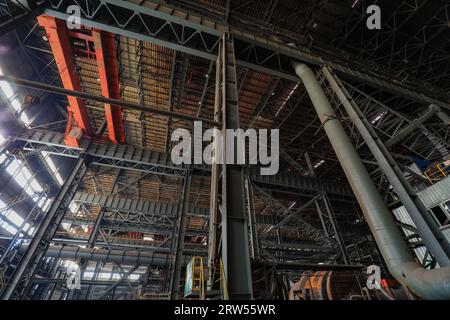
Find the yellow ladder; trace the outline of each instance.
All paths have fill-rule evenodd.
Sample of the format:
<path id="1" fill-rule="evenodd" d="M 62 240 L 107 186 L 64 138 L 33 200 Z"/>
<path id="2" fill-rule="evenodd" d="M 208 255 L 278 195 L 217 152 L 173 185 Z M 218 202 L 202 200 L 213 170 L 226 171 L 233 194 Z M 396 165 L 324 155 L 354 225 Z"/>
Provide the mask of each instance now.
<path id="1" fill-rule="evenodd" d="M 191 258 L 191 270 L 189 270 L 192 275 L 192 285 L 190 295 L 189 293 L 190 298 L 196 297 L 200 300 L 204 300 L 205 298 L 204 280 L 203 257 L 199 256 L 195 256 Z M 186 273 L 188 273 L 188 269 L 187 271 Z"/>
<path id="2" fill-rule="evenodd" d="M 223 266 L 222 259 L 220 259 L 220 287 L 223 301 L 224 300 L 229 300 L 228 292 L 227 281 Z"/>
<path id="3" fill-rule="evenodd" d="M 434 164 L 427 169 L 424 173 L 424 175 L 432 184 L 443 179 L 449 175 L 450 173 L 450 159 L 447 159 L 443 161 L 435 164 Z"/>

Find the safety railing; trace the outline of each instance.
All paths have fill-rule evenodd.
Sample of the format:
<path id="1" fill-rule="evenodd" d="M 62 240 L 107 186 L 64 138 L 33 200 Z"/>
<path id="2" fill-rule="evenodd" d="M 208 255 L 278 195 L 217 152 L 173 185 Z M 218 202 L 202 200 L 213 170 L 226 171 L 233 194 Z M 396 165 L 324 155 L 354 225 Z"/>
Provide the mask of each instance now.
<path id="1" fill-rule="evenodd" d="M 428 180 L 432 184 L 445 178 L 450 175 L 450 159 L 446 159 L 446 160 L 431 165 L 423 174 Z"/>

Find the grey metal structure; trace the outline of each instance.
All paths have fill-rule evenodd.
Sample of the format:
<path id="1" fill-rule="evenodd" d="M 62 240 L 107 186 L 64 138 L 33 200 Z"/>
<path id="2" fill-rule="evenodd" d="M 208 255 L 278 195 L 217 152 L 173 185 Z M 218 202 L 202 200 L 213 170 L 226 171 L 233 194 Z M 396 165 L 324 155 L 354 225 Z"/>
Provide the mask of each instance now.
<path id="1" fill-rule="evenodd" d="M 338 96 L 345 109 L 363 137 L 378 163 L 380 167 L 393 187 L 400 200 L 407 209 L 418 229 L 421 236 L 427 247 L 431 250 L 441 266 L 449 266 L 450 262 L 450 244 L 439 229 L 436 223 L 428 213 L 425 207 L 405 178 L 401 170 L 391 155 L 369 123 L 363 118 L 360 110 L 338 78 L 334 77 L 329 69 L 323 69 L 324 74 L 331 87 Z"/>
<path id="2" fill-rule="evenodd" d="M 450 275 L 450 269 L 446 267 L 429 271 L 425 271 L 422 266 L 416 263 L 405 242 L 394 223 L 394 219 L 387 209 L 368 173 L 346 133 L 336 116 L 324 92 L 311 69 L 305 65 L 297 62 L 293 62 L 294 68 L 303 81 L 319 116 L 329 137 L 335 151 L 354 191 L 357 198 L 390 271 L 396 279 L 420 297 L 431 299 L 450 299 L 450 286 L 448 286 Z"/>
<path id="3" fill-rule="evenodd" d="M 0 88 L 0 137 L 7 140 L 0 148 L 0 273 L 7 285 L 0 288 L 1 299 L 144 299 L 148 297 L 183 299 L 185 267 L 191 257 L 200 255 L 206 262 L 207 296 L 235 299 L 264 299 L 284 296 L 278 290 L 305 270 L 362 270 L 372 264 L 381 265 L 384 277 L 394 276 L 403 286 L 422 298 L 448 298 L 449 243 L 416 194 L 431 183 L 412 165 L 416 162 L 439 163 L 449 158 L 450 142 L 448 78 L 448 30 L 450 7 L 445 1 L 376 1 L 392 11 L 382 32 L 364 30 L 367 1 L 355 1 L 351 6 L 339 0 L 300 1 L 240 0 L 48 1 L 17 0 L 0 2 L 0 34 L 32 75 L 12 72 L 6 64 L 0 78 L 7 91 Z M 192 121 L 203 121 L 206 129 L 280 129 L 280 170 L 276 175 L 262 176 L 258 165 L 212 164 L 175 164 L 171 157 L 171 135 L 177 127 L 193 132 Z M 72 4 L 80 7 L 82 29 L 67 30 L 66 51 L 74 52 L 70 70 L 60 70 L 64 54 L 55 52 L 45 27 L 35 21 L 38 15 L 67 20 Z M 111 60 L 118 87 L 115 97 L 106 93 L 101 74 L 100 48 L 92 49 L 92 29 L 111 35 Z M 67 139 L 73 128 L 81 127 L 65 97 L 75 97 L 84 104 L 93 135 L 84 130 L 77 147 Z M 67 266 L 75 262 L 81 267 L 81 290 L 66 288 Z M 415 225 L 393 220 L 393 212 L 403 204 Z M 111 125 L 123 124 L 124 138 L 118 145 L 107 139 L 114 129 Z M 408 251 L 427 250 L 422 269 Z M 78 75 L 79 91 L 67 86 L 66 72 Z M 43 185 L 42 192 L 32 192 L 32 184 Z M 55 170 L 44 157 L 50 157 L 59 168 Z M 10 83 L 14 96 L 10 96 L 5 83 Z M 20 117 L 31 113 L 29 124 Z M 121 114 L 111 116 L 108 106 Z M 411 23 L 424 10 L 419 23 Z M 26 105 L 28 100 L 41 100 L 36 104 Z M 415 30 L 408 39 L 408 28 Z M 317 67 L 316 75 L 309 69 Z"/>
<path id="4" fill-rule="evenodd" d="M 248 242 L 248 225 L 245 203 L 244 168 L 236 160 L 240 149 L 234 149 L 233 154 L 235 158 L 233 164 L 221 166 L 221 198 L 219 209 L 222 217 L 220 225 L 221 243 L 221 256 L 230 299 L 251 299 L 253 295 L 252 291 L 250 257 Z M 239 104 L 237 92 L 237 86 L 235 52 L 233 36 L 229 34 L 224 34 L 221 41 L 219 62 L 221 71 L 220 92 L 215 92 L 221 96 L 222 131 L 229 129 L 236 129 L 240 128 L 239 113 Z M 225 141 L 225 151 L 229 148 L 229 141 Z M 236 148 L 237 144 L 231 143 L 232 147 Z"/>
<path id="5" fill-rule="evenodd" d="M 53 238 L 58 228 L 82 178 L 87 169 L 86 159 L 86 155 L 82 155 L 76 162 L 71 174 L 65 182 L 48 211 L 43 221 L 37 230 L 36 234 L 30 244 L 13 273 L 9 282 L 9 284 L 3 292 L 1 298 L 5 300 L 9 299 L 15 295 L 22 297 L 26 296 L 31 280 L 34 276 L 36 271 L 44 256 L 48 246 Z"/>
<path id="6" fill-rule="evenodd" d="M 171 5 L 164 5 L 151 1 L 147 1 L 143 4 L 139 5 L 127 2 L 104 1 L 96 3 L 90 3 L 86 9 L 82 11 L 82 24 L 144 41 L 152 42 L 163 46 L 211 60 L 215 60 L 221 36 L 227 30 L 227 26 L 222 22 L 211 20 L 203 16 L 191 13 L 187 14 L 184 10 Z M 375 75 L 371 69 L 358 64 L 358 69 L 351 68 L 329 57 L 312 54 L 297 47 L 292 47 L 279 41 L 274 41 L 262 36 L 257 36 L 230 25 L 230 34 L 235 37 L 237 41 L 241 42 L 242 53 L 236 52 L 237 63 L 252 68 L 278 76 L 294 80 L 296 79 L 289 67 L 289 59 L 298 59 L 305 62 L 315 64 L 325 64 L 342 73 L 374 85 L 378 87 L 398 93 L 423 102 L 442 104 L 446 108 L 445 104 L 431 97 L 418 93 L 413 89 Z M 50 4 L 44 13 L 66 20 L 68 16 L 66 9 L 70 4 L 79 4 L 70 0 Z M 190 27 L 194 31 L 187 39 L 181 34 L 177 34 L 177 30 L 183 30 Z M 139 22 L 141 26 L 132 28 L 129 24 L 135 14 L 140 16 Z M 254 55 L 250 61 L 243 60 L 248 51 L 255 51 Z M 172 36 L 167 42 L 166 25 L 173 26 L 169 29 Z M 119 13 L 129 15 L 128 19 L 120 19 L 115 16 Z M 158 25 L 152 28 L 145 24 L 150 19 Z M 258 50 L 264 51 L 269 50 L 269 54 L 256 54 Z M 133 30 L 144 30 L 143 34 Z M 362 69 L 369 69 L 365 74 Z M 265 56 L 264 60 L 257 57 Z"/>
<path id="7" fill-rule="evenodd" d="M 174 260 L 172 265 L 171 282 L 170 286 L 171 296 L 172 299 L 177 299 L 181 287 L 180 280 L 182 271 L 182 267 L 184 259 L 184 255 L 183 255 L 185 235 L 186 235 L 187 219 L 189 207 L 189 199 L 191 183 L 191 175 L 189 171 L 186 176 L 183 180 L 183 187 L 181 199 L 181 205 L 178 214 L 176 226 L 173 231 L 175 240 L 173 243 Z"/>

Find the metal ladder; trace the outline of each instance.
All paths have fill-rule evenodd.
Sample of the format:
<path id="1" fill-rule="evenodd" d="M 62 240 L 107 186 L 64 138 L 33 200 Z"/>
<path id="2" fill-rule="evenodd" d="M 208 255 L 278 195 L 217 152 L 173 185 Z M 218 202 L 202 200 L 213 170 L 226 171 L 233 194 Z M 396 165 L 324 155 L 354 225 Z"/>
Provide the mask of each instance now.
<path id="1" fill-rule="evenodd" d="M 185 298 L 203 300 L 205 300 L 205 287 L 204 274 L 203 261 L 203 257 L 199 256 L 193 256 L 190 262 L 186 271 L 186 278 L 185 276 L 186 285 L 188 285 L 189 274 L 191 274 L 192 279 L 192 283 L 190 286 L 190 290 L 185 290 Z"/>

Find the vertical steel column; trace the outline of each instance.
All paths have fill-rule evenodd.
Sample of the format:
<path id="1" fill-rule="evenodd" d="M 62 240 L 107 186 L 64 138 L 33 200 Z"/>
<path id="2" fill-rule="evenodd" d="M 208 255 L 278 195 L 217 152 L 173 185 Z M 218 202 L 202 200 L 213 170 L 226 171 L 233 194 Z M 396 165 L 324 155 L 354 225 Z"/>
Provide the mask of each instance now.
<path id="1" fill-rule="evenodd" d="M 434 105 L 430 105 L 428 110 L 418 118 L 413 120 L 410 124 L 392 137 L 384 143 L 386 147 L 390 147 L 400 142 L 401 141 L 415 130 L 420 126 L 422 125 L 437 113 L 438 109 L 431 107 Z M 324 68 L 324 72 L 325 74 L 325 70 Z"/>
<path id="2" fill-rule="evenodd" d="M 321 200 L 325 208 L 326 213 L 324 213 L 320 205 L 319 200 L 315 200 L 315 205 L 323 228 L 326 236 L 330 237 L 334 236 L 334 238 L 337 242 L 342 255 L 343 262 L 348 265 L 349 261 L 349 257 L 343 238 L 336 220 L 334 212 L 332 208 L 330 200 L 322 185 L 321 190 Z M 310 160 L 309 154 L 306 151 L 304 155 L 311 176 L 315 176 L 314 168 Z"/>
<path id="3" fill-rule="evenodd" d="M 46 297 L 49 297 L 49 294 L 52 290 L 54 286 L 53 284 L 50 283 L 44 284 L 42 286 L 40 297 L 37 299 L 42 300 L 51 300 Z M 50 278 L 56 278 L 60 262 L 60 259 L 56 258 L 52 258 L 52 270 L 50 274 Z"/>
<path id="4" fill-rule="evenodd" d="M 88 247 L 93 247 L 95 243 L 98 234 L 99 228 L 101 224 L 106 211 L 105 208 L 106 202 L 108 199 L 108 197 L 105 197 L 103 203 L 99 204 L 100 206 L 100 211 L 96 219 L 90 235 L 88 241 Z M 108 194 L 112 196 L 114 194 L 114 190 L 122 170 L 120 169 L 119 168 L 116 174 L 112 183 L 112 188 L 110 193 Z"/>
<path id="5" fill-rule="evenodd" d="M 178 221 L 177 232 L 174 243 L 175 243 L 174 248 L 174 261 L 172 267 L 172 273 L 170 287 L 171 299 L 177 299 L 179 293 L 181 273 L 182 271 L 183 254 L 185 235 L 189 205 L 189 198 L 191 183 L 191 172 L 187 170 L 183 183 L 183 191 L 181 199 L 181 203 Z"/>
<path id="6" fill-rule="evenodd" d="M 345 264 L 349 263 L 348 255 L 344 241 L 338 225 L 336 219 L 330 200 L 326 192 L 322 188 L 321 195 L 321 200 L 324 205 L 325 212 L 321 211 L 319 205 L 317 207 L 321 216 L 321 220 L 323 223 L 324 230 L 326 235 L 335 239 L 337 242 L 342 255 L 342 258 Z M 316 201 L 316 205 L 318 205 L 318 201 Z"/>
<path id="7" fill-rule="evenodd" d="M 104 210 L 103 206 L 102 206 L 95 223 L 93 230 L 92 230 L 88 240 L 88 246 L 86 247 L 92 247 L 93 244 L 96 238 L 97 231 L 104 214 Z M 67 289 L 68 292 L 66 297 L 65 300 L 77 300 L 81 294 L 82 289 Z M 82 259 L 77 259 L 79 262 L 80 276 L 82 280 L 83 276 L 88 264 L 89 259 Z"/>
<path id="8" fill-rule="evenodd" d="M 104 262 L 100 261 L 97 261 L 95 267 L 93 274 L 92 280 L 97 280 L 101 271 L 101 270 L 104 266 Z M 96 286 L 94 285 L 89 285 L 87 291 L 86 290 L 85 300 L 91 300 L 95 291 Z"/>
<path id="9" fill-rule="evenodd" d="M 144 53 L 145 49 L 143 41 L 139 41 L 136 47 L 136 83 L 138 91 L 138 103 L 145 106 L 145 95 L 143 90 L 144 86 L 144 78 L 143 80 L 145 70 L 144 63 Z M 141 147 L 146 147 L 146 138 L 147 126 L 145 120 L 145 115 L 143 111 L 139 111 L 139 119 L 141 128 L 140 135 L 140 143 Z M 170 88 L 168 92 L 171 92 Z M 170 100 L 170 94 L 169 97 Z"/>
<path id="10" fill-rule="evenodd" d="M 254 259 L 259 259 L 260 255 L 259 248 L 259 241 L 257 232 L 256 227 L 256 218 L 254 204 L 254 200 L 253 189 L 252 184 L 248 175 L 247 174 L 245 181 L 246 192 L 247 204 L 248 222 L 249 224 L 251 256 Z"/>
<path id="11" fill-rule="evenodd" d="M 362 210 L 390 272 L 399 282 L 421 297 L 431 299 L 450 299 L 450 268 L 446 267 L 430 270 L 426 270 L 416 262 L 411 253 L 396 224 L 392 215 L 386 207 L 376 187 L 333 109 L 324 92 L 311 69 L 304 64 L 293 61 L 292 64 L 297 74 L 302 80 L 327 135 Z"/>
<path id="12" fill-rule="evenodd" d="M 228 293 L 231 300 L 252 298 L 252 287 L 250 258 L 249 254 L 247 220 L 245 208 L 244 167 L 236 164 L 236 159 L 239 149 L 236 142 L 234 143 L 234 164 L 223 165 L 222 192 L 222 258 L 226 280 L 228 284 Z M 224 129 L 237 129 L 240 127 L 236 76 L 236 65 L 233 38 L 228 34 L 224 34 L 222 41 L 222 60 L 221 64 L 222 70 L 222 124 Z M 227 144 L 225 136 L 224 141 L 225 150 Z M 226 156 L 227 150 L 224 151 Z"/>
<path id="13" fill-rule="evenodd" d="M 209 273 L 207 286 L 210 291 L 213 285 L 216 266 L 218 243 L 217 245 L 218 231 L 219 198 L 219 186 L 221 167 L 217 162 L 213 162 L 211 170 L 210 187 L 210 214 L 209 223 L 208 246 L 208 267 Z M 221 117 L 221 62 L 221 49 L 222 45 L 220 42 L 216 64 L 215 87 L 214 118 L 214 121 L 220 122 Z M 216 156 L 218 151 L 219 150 L 214 150 Z"/>
<path id="14" fill-rule="evenodd" d="M 100 226 L 103 220 L 104 216 L 106 212 L 105 207 L 105 203 L 108 199 L 108 197 L 104 197 L 104 202 L 100 204 L 100 211 L 97 216 L 93 227 L 88 239 L 88 243 L 87 247 L 92 248 L 95 244 Z M 84 275 L 84 273 L 88 265 L 89 261 L 88 259 L 80 259 L 80 265 L 81 279 Z M 108 194 L 113 195 L 116 184 L 121 172 L 119 168 L 113 180 L 111 192 Z M 76 301 L 81 295 L 81 289 L 80 291 L 71 295 Z M 91 292 L 92 285 L 88 284 L 87 293 Z"/>
<path id="15" fill-rule="evenodd" d="M 10 0 L 6 1 L 2 1 L 1 5 L 2 7 L 2 20 L 0 24 L 0 38 L 18 27 L 22 27 L 26 22 L 34 19 L 41 14 L 44 10 L 44 3 L 47 2 L 43 0 L 35 1 L 30 1 L 32 6 L 26 1 L 13 1 Z M 25 2 L 25 8 L 23 6 Z M 18 8 L 18 3 L 20 5 Z"/>
<path id="16" fill-rule="evenodd" d="M 52 203 L 44 219 L 38 228 L 35 235 L 17 266 L 2 294 L 2 299 L 7 300 L 13 297 L 14 294 L 20 297 L 23 295 L 35 274 L 38 266 L 43 258 L 48 247 L 56 232 L 77 189 L 87 169 L 86 160 L 86 155 L 83 155 L 76 161 L 70 174 L 60 189 L 58 194 Z"/>
<path id="17" fill-rule="evenodd" d="M 440 266 L 450 266 L 450 245 L 433 219 L 428 213 L 425 207 L 405 178 L 398 165 L 372 127 L 364 117 L 355 102 L 350 98 L 348 93 L 337 77 L 333 75 L 327 68 L 323 68 L 323 73 L 329 84 L 340 100 L 351 119 L 361 134 L 364 140 L 377 161 L 380 168 L 393 187 L 415 224 L 423 241 L 427 247 L 433 254 Z"/>
<path id="18" fill-rule="evenodd" d="M 38 206 L 45 192 L 43 190 L 37 199 L 36 198 L 32 208 L 17 230 L 17 231 L 10 241 L 5 251 L 4 250 L 0 259 L 0 268 L 2 268 L 4 263 L 7 268 L 2 270 L 5 272 L 8 267 L 8 265 L 11 261 L 10 259 L 14 258 L 15 254 L 16 254 L 19 247 L 17 247 L 17 241 L 21 234 L 24 228 L 27 223 L 38 215 L 40 210 Z"/>
<path id="19" fill-rule="evenodd" d="M 50 283 L 47 291 L 45 296 L 43 300 L 52 300 L 53 295 L 58 285 L 57 283 Z M 54 271 L 51 275 L 51 278 L 55 279 L 59 277 L 60 272 L 59 268 L 62 262 L 62 260 L 58 258 L 56 258 L 55 265 L 56 263 Z"/>

